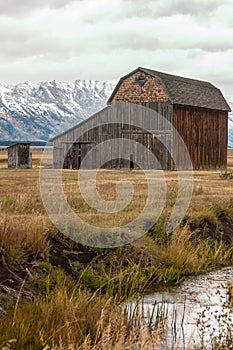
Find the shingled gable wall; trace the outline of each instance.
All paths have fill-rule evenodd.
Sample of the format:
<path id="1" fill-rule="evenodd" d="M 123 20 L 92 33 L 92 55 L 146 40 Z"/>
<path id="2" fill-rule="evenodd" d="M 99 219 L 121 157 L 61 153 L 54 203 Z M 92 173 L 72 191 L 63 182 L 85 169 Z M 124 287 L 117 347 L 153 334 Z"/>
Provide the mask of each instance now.
<path id="1" fill-rule="evenodd" d="M 142 89 L 138 83 L 137 84 L 136 78 L 140 75 L 140 71 L 137 72 L 127 77 L 122 81 L 111 102 L 129 102 L 133 103 L 148 102 L 168 102 L 169 100 L 168 96 L 159 80 L 147 74 L 143 73 L 146 76 L 147 82 L 143 85 Z"/>

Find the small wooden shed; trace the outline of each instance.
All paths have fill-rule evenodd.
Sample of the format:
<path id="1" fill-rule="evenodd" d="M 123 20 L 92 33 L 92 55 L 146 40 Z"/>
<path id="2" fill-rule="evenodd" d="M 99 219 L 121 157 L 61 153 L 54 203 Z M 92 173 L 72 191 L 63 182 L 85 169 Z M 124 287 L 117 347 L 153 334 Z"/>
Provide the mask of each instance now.
<path id="1" fill-rule="evenodd" d="M 109 106 L 74 127 L 51 139 L 54 143 L 54 168 L 67 167 L 67 164 L 74 164 L 73 168 L 79 168 L 80 162 L 90 146 L 112 138 L 127 138 L 135 140 L 148 148 L 156 157 L 162 169 L 169 170 L 176 169 L 172 158 L 176 158 L 178 163 L 182 164 L 184 155 L 177 139 L 177 131 L 183 140 L 189 153 L 194 169 L 225 168 L 227 164 L 228 116 L 230 108 L 220 90 L 209 82 L 186 78 L 139 67 L 120 79 L 108 101 Z M 133 104 L 145 107 L 140 112 L 142 119 L 151 114 L 150 130 L 138 130 L 132 125 L 135 114 L 135 109 L 129 106 Z M 106 164 L 106 168 L 113 168 L 132 167 L 133 162 L 140 164 L 142 154 L 136 149 L 128 151 L 135 157 L 129 162 L 122 159 L 114 159 Z M 108 125 L 103 123 L 110 112 L 114 114 L 128 113 L 128 122 Z M 78 161 L 66 162 L 66 158 L 72 154 L 79 157 Z M 116 110 L 115 106 L 123 104 L 123 109 Z M 73 149 L 69 147 L 72 142 L 74 144 Z M 95 158 L 92 167 L 95 168 Z M 102 157 L 96 153 L 96 157 Z M 73 150 L 78 147 L 79 151 Z"/>
<path id="2" fill-rule="evenodd" d="M 32 166 L 32 157 L 30 151 L 30 143 L 28 142 L 20 142 L 22 143 L 17 143 L 13 144 L 8 147 L 7 146 L 8 154 L 8 168 L 31 168 Z"/>

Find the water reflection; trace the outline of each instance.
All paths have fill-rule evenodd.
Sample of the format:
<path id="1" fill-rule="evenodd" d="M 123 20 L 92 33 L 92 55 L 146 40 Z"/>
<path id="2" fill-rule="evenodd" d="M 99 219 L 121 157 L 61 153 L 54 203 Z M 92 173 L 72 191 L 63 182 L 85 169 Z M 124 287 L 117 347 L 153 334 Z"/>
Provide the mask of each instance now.
<path id="1" fill-rule="evenodd" d="M 223 269 L 187 279 L 179 286 L 168 291 L 148 293 L 138 302 L 139 310 L 143 308 L 144 317 L 144 321 L 153 322 L 160 316 L 165 316 L 163 327 L 163 336 L 160 349 L 174 349 L 181 350 L 194 349 L 201 344 L 204 349 L 211 349 L 213 342 L 221 336 L 227 336 L 227 332 L 231 331 L 233 323 L 233 315 L 232 310 L 228 308 L 229 302 L 227 283 L 233 279 L 233 267 L 229 267 Z M 132 311 L 137 303 L 133 302 L 131 306 Z"/>

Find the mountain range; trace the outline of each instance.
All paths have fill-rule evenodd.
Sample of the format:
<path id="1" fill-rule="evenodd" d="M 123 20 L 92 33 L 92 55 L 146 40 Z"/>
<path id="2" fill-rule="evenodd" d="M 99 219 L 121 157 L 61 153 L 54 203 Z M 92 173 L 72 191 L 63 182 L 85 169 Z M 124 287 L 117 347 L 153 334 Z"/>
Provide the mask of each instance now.
<path id="1" fill-rule="evenodd" d="M 16 85 L 6 86 L 0 85 L 0 141 L 40 141 L 42 140 L 47 141 L 50 137 L 54 136 L 78 123 L 104 107 L 108 98 L 113 90 L 114 86 L 111 82 L 105 82 L 89 80 L 78 80 L 66 83 L 55 81 L 50 82 L 46 81 L 34 84 L 29 82 L 20 83 Z M 229 140 L 228 145 L 233 148 L 233 114 L 229 114 Z M 229 102 L 230 107 L 233 111 L 233 103 Z"/>
<path id="2" fill-rule="evenodd" d="M 47 81 L 34 84 L 27 82 L 22 83 L 12 86 L 6 86 L 0 85 L 0 141 L 9 140 L 26 140 L 30 141 L 39 140 L 47 140 L 51 137 L 73 126 L 104 107 L 108 98 L 113 90 L 113 85 L 108 82 L 104 82 L 88 80 L 77 80 L 72 83 L 66 83 L 54 81 L 48 82 Z"/>

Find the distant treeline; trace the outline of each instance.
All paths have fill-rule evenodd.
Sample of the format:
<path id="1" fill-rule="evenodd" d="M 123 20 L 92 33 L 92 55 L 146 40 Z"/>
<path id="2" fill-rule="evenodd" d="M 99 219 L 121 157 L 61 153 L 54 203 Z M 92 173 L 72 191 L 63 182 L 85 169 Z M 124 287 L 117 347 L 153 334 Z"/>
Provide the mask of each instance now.
<path id="1" fill-rule="evenodd" d="M 28 142 L 32 145 L 30 146 L 45 146 L 47 143 L 46 141 L 16 141 L 18 140 L 14 141 L 1 141 L 0 139 L 0 146 L 9 146 L 13 144 L 20 143 L 24 143 L 24 142 L 28 143 Z M 52 145 L 52 143 L 48 143 L 49 144 L 47 145 Z"/>

